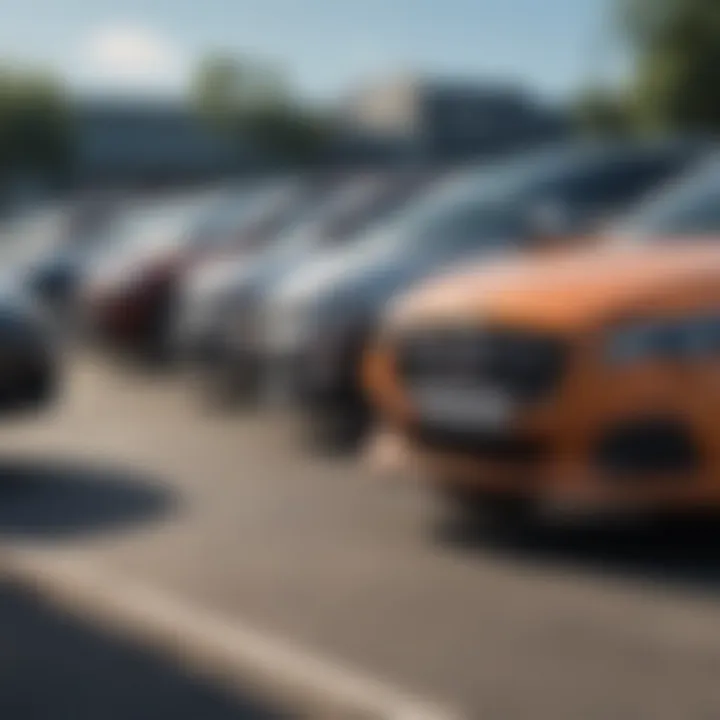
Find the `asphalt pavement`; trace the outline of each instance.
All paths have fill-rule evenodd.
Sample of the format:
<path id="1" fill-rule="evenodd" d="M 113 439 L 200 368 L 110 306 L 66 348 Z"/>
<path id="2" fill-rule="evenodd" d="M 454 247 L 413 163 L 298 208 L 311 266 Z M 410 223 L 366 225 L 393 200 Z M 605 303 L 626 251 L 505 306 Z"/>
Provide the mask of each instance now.
<path id="1" fill-rule="evenodd" d="M 81 621 L 59 610 L 36 593 L 3 581 L 0 590 L 0 717 L 12 720 L 155 720 L 162 717 L 182 720 L 280 720 L 281 714 L 249 696 L 242 701 L 236 693 L 202 680 L 155 651 Z"/>
<path id="2" fill-rule="evenodd" d="M 142 588 L 214 618 L 297 649 L 377 682 L 378 686 L 454 709 L 463 718 L 714 718 L 720 714 L 720 531 L 710 524 L 584 529 L 550 528 L 519 537 L 492 534 L 449 517 L 415 478 L 378 476 L 356 459 L 316 457 L 303 450 L 288 420 L 271 413 L 225 415 L 202 408 L 182 376 L 151 374 L 86 357 L 72 364 L 65 399 L 52 413 L 5 425 L 0 460 L 0 552 L 27 554 L 51 567 L 84 567 L 84 578 L 96 576 L 106 591 Z"/>

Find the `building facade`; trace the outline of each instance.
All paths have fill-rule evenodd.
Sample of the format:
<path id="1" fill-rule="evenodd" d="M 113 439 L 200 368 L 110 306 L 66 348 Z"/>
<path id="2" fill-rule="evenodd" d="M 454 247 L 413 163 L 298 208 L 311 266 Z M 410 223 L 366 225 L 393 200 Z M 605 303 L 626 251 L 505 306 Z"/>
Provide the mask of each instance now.
<path id="1" fill-rule="evenodd" d="M 338 114 L 341 149 L 351 154 L 421 160 L 450 160 L 484 156 L 514 148 L 560 138 L 569 133 L 570 123 L 559 111 L 543 106 L 526 93 L 514 88 L 477 82 L 419 78 L 407 76 L 393 78 L 361 88 L 343 103 Z"/>
<path id="2" fill-rule="evenodd" d="M 181 103 L 119 99 L 80 102 L 76 112 L 76 142 L 74 172 L 76 183 L 81 186 L 96 185 L 128 185 L 157 184 L 201 180 L 239 171 L 256 160 L 250 150 L 239 147 L 214 133 L 186 106 Z"/>

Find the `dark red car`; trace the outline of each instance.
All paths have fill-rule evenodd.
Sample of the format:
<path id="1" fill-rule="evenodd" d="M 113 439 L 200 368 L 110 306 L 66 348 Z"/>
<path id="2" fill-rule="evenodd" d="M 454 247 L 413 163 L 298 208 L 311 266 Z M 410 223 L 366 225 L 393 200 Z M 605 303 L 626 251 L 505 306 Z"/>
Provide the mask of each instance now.
<path id="1" fill-rule="evenodd" d="M 178 289 L 187 270 L 210 257 L 228 253 L 249 252 L 261 246 L 274 218 L 280 216 L 301 191 L 299 183 L 269 183 L 262 187 L 217 191 L 138 204 L 116 223 L 104 250 L 88 268 L 80 295 L 78 312 L 84 328 L 92 338 L 158 358 L 165 357 L 171 348 L 171 333 Z"/>

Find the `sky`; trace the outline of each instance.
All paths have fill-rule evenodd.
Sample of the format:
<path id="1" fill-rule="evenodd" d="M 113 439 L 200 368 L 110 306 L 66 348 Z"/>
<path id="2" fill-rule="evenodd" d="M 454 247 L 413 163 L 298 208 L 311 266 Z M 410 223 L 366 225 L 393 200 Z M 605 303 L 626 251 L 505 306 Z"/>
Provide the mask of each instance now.
<path id="1" fill-rule="evenodd" d="M 209 51 L 229 51 L 279 65 L 307 98 L 329 101 L 360 83 L 403 70 L 516 81 L 549 97 L 566 97 L 608 64 L 612 36 L 607 0 L 0 0 L 4 18 L 0 28 L 0 59 L 50 67 L 83 92 L 145 92 L 174 94 L 181 92 L 198 60 Z"/>

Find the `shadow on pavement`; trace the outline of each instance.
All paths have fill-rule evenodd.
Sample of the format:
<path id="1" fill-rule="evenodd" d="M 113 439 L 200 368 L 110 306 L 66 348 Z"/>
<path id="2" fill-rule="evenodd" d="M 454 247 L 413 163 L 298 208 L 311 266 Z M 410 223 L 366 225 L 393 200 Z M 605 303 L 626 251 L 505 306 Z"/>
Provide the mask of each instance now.
<path id="1" fill-rule="evenodd" d="M 177 509 L 178 502 L 172 491 L 155 479 L 116 466 L 48 459 L 0 457 L 0 537 L 63 539 L 126 528 L 156 520 Z"/>
<path id="2" fill-rule="evenodd" d="M 110 366 L 116 370 L 129 373 L 139 379 L 157 380 L 162 379 L 171 379 L 176 376 L 181 369 L 181 363 L 168 351 L 126 347 L 108 342 L 96 342 L 90 352 L 102 363 Z"/>
<path id="3" fill-rule="evenodd" d="M 626 577 L 709 592 L 720 595 L 720 516 L 679 518 L 650 522 L 599 523 L 570 526 L 547 524 L 506 531 L 486 526 L 479 520 L 456 517 L 443 519 L 435 528 L 435 538 L 442 544 L 461 551 L 502 554 L 520 561 L 550 565 L 573 571 L 588 571 L 607 576 Z"/>
<path id="4" fill-rule="evenodd" d="M 165 720 L 269 720 L 280 716 L 251 699 L 241 701 L 235 695 L 200 681 L 178 665 L 118 637 L 97 631 L 49 606 L 31 593 L 0 582 L 0 717 L 4 720 Z"/>

